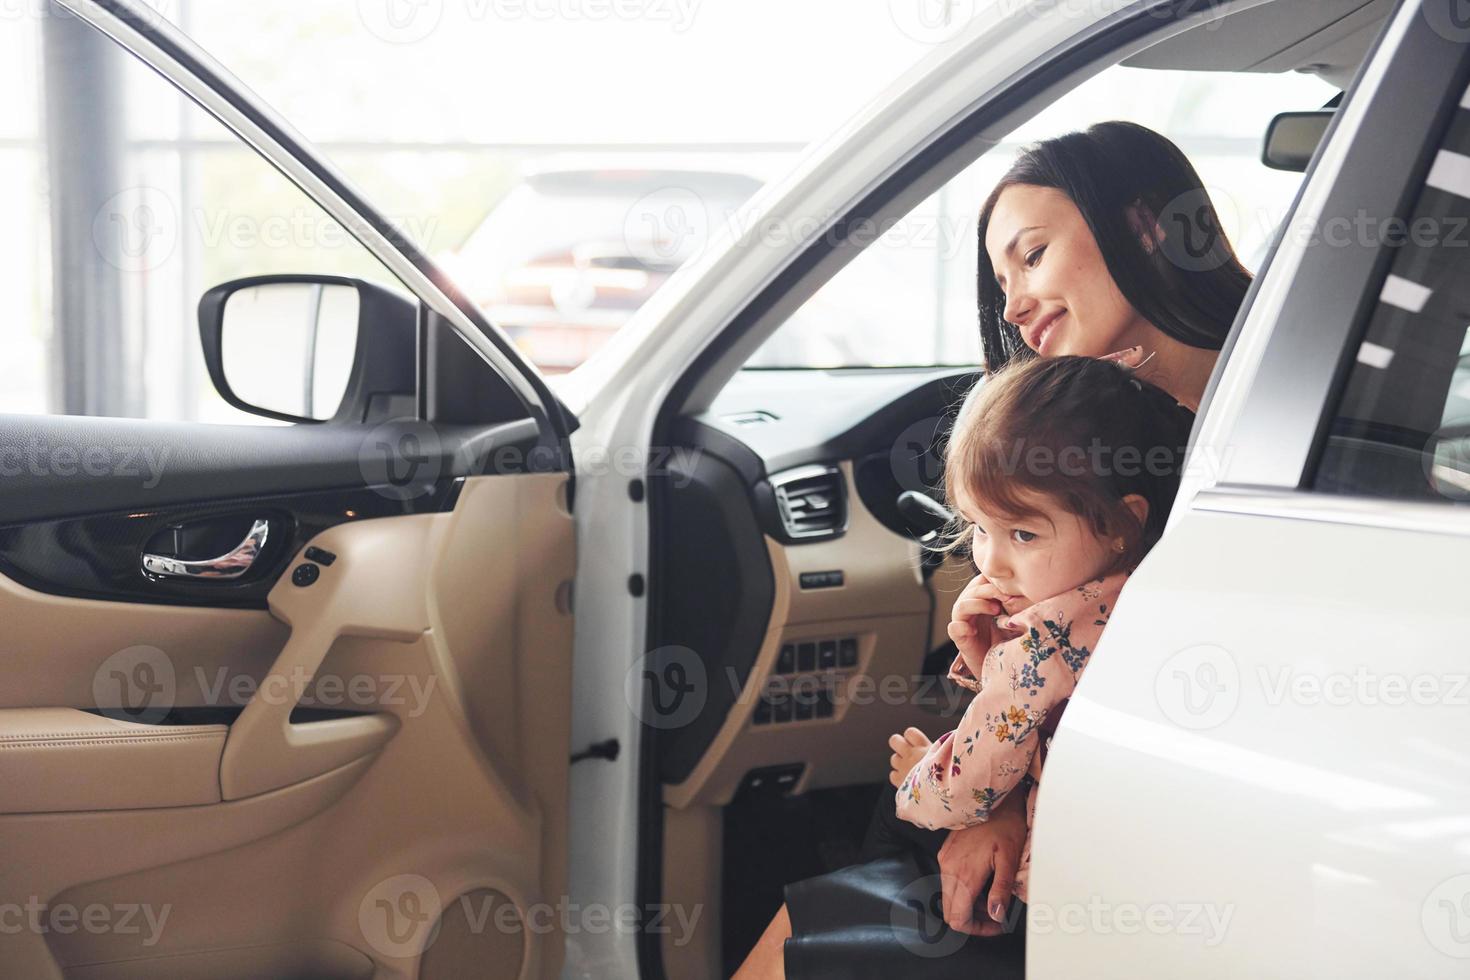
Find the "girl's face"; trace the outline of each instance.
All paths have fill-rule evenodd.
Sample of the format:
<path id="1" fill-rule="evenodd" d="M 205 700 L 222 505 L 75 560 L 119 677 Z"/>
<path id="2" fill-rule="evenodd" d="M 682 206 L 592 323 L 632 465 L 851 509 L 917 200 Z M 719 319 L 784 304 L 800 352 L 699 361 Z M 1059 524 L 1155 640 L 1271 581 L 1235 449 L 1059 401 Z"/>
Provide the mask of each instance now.
<path id="1" fill-rule="evenodd" d="M 1013 614 L 1038 601 L 1064 593 L 1104 575 L 1118 556 L 1117 541 L 1096 534 L 1088 522 L 1059 506 L 1046 495 L 1031 492 L 1021 495 L 1025 503 L 1036 510 L 1036 516 L 1015 517 L 985 511 L 960 487 L 956 500 L 962 516 L 972 524 L 972 557 L 979 570 L 995 587 L 1012 598 L 1002 601 L 1007 613 Z M 1132 495 L 1124 500 L 1136 514 L 1143 499 Z"/>
<path id="2" fill-rule="evenodd" d="M 1151 325 L 1139 315 L 1116 286 L 1093 236 L 1076 204 L 1062 190 L 1028 185 L 1013 185 L 1002 191 L 992 211 L 984 245 L 1005 298 L 1004 318 L 1018 327 L 1026 345 L 1042 356 L 1075 355 L 1098 357 L 1146 342 Z"/>

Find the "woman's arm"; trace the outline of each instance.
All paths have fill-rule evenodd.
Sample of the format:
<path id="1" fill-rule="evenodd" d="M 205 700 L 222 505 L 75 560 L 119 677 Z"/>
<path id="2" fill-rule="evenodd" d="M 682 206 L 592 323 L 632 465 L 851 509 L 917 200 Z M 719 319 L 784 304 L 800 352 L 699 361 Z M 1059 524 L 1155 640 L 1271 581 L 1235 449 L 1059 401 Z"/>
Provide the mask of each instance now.
<path id="1" fill-rule="evenodd" d="M 1007 931 L 1004 919 L 1013 891 L 1027 835 L 1025 792 L 1010 793 L 992 812 L 990 819 L 980 825 L 951 831 L 938 853 L 941 875 L 943 916 L 950 929 L 981 936 L 995 936 Z M 986 914 L 977 914 L 983 897 Z M 990 882 L 988 893 L 981 894 L 989 878 Z"/>

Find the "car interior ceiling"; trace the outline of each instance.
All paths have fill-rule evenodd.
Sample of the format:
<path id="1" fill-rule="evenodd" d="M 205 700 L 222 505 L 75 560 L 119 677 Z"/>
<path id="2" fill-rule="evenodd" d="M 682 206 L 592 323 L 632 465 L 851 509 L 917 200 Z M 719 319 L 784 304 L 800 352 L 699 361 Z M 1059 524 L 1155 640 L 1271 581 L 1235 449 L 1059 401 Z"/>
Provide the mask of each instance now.
<path id="1" fill-rule="evenodd" d="M 665 901 L 702 901 L 718 921 L 715 951 L 662 950 L 669 973 L 698 975 L 700 954 L 733 971 L 780 903 L 783 885 L 853 862 L 877 801 L 888 788 L 886 736 L 912 723 L 934 733 L 953 726 L 966 703 L 944 677 L 955 651 L 945 631 L 954 594 L 974 573 L 969 558 L 920 559 L 914 546 L 944 516 L 913 493 L 937 494 L 945 432 L 979 371 L 975 366 L 925 368 L 738 371 L 704 410 L 690 411 L 673 424 L 673 444 L 691 451 L 667 474 L 678 488 L 653 515 L 668 546 L 654 590 L 658 646 L 694 651 L 711 680 L 709 702 L 692 722 L 657 732 L 655 763 L 662 786 L 661 878 Z M 1141 68 L 1313 73 L 1346 90 L 1392 6 L 1390 0 L 1323 0 L 1309 4 L 1271 2 L 1174 36 L 1121 62 Z M 834 704 L 822 678 L 891 675 L 917 678 L 933 692 L 901 703 Z M 816 694 L 808 700 L 793 696 L 805 680 Z"/>

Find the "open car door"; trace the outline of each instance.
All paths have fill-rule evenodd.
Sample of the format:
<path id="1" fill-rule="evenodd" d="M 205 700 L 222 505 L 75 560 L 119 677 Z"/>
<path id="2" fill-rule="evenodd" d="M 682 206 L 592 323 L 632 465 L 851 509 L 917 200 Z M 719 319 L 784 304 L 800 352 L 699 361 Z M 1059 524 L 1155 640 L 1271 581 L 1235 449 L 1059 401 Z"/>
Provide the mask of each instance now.
<path id="1" fill-rule="evenodd" d="M 225 402 L 293 424 L 226 426 L 82 415 L 0 415 L 0 664 L 0 976 L 25 978 L 544 977 L 559 972 L 564 938 L 552 909 L 565 888 L 574 555 L 567 412 L 505 338 L 456 296 L 428 262 L 285 126 L 161 18 L 122 2 L 54 4 L 44 25 L 47 85 L 88 77 L 64 59 L 100 45 L 126 85 L 153 86 L 229 134 L 232 149 L 363 246 L 378 276 L 266 275 L 219 285 L 198 298 L 203 356 Z M 109 137 L 50 119 L 53 233 L 63 249 L 78 209 L 97 246 L 55 279 L 56 330 L 87 338 L 106 326 L 105 289 L 164 275 L 129 249 L 110 255 L 109 222 L 94 219 L 89 200 L 130 191 L 69 181 L 64 170 Z M 340 403 L 320 392 L 334 371 Z"/>

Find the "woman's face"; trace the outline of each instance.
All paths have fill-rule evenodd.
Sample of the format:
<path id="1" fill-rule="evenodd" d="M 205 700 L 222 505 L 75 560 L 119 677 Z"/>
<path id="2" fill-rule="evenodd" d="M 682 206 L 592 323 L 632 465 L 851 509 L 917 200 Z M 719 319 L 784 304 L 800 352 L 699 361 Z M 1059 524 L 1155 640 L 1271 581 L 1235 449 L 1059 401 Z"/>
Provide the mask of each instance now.
<path id="1" fill-rule="evenodd" d="M 1026 345 L 1042 356 L 1075 355 L 1098 357 L 1147 341 L 1150 326 L 1123 296 L 1109 272 L 1095 240 L 1079 209 L 1067 195 L 1058 189 L 1015 184 L 1003 190 L 994 206 L 984 244 L 998 282 L 1005 295 L 1004 318 L 1017 326 Z"/>

